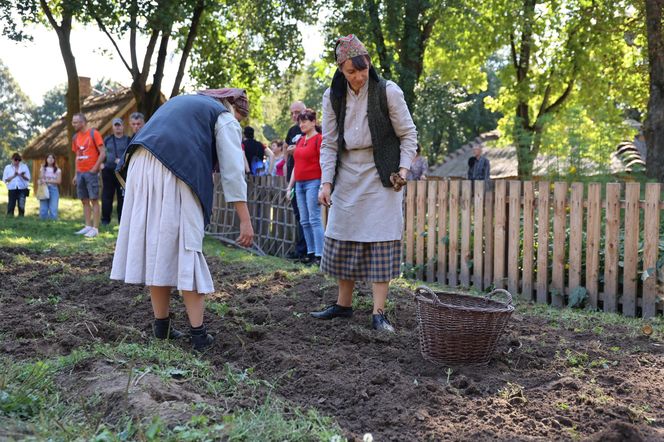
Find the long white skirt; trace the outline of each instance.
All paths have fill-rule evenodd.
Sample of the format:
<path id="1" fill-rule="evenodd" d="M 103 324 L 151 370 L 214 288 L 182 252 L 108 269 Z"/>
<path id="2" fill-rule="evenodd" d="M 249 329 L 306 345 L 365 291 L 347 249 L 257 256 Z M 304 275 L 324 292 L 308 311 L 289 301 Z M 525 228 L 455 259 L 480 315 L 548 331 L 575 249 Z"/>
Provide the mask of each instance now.
<path id="1" fill-rule="evenodd" d="M 179 179 L 146 149 L 138 148 L 131 158 L 128 170 L 123 208 L 110 279 L 123 281 L 127 283 L 175 287 L 179 290 L 207 293 L 214 292 L 212 277 L 202 252 L 204 229 L 204 220 L 200 202 L 189 186 Z"/>

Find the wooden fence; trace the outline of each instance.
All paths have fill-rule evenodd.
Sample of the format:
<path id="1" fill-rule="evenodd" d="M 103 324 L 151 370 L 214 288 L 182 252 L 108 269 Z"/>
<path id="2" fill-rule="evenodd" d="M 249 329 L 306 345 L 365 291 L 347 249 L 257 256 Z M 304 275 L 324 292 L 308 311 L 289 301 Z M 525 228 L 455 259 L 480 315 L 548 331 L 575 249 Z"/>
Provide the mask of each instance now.
<path id="1" fill-rule="evenodd" d="M 255 234 L 255 246 L 260 252 L 271 255 L 283 257 L 295 250 L 296 220 L 285 191 L 287 183 L 284 177 L 266 177 L 249 177 L 247 181 L 248 205 Z M 234 241 L 239 234 L 239 222 L 232 204 L 226 204 L 220 184 L 219 174 L 214 177 L 215 186 L 212 212 L 208 234 L 227 241 Z"/>
<path id="2" fill-rule="evenodd" d="M 496 181 L 491 192 L 485 192 L 483 182 L 441 180 L 408 182 L 405 199 L 404 275 L 432 282 L 484 290 L 494 287 L 505 288 L 525 299 L 560 306 L 565 305 L 573 292 L 585 289 L 590 307 L 631 316 L 653 317 L 664 308 L 662 286 L 658 282 L 664 262 L 663 217 L 664 203 L 661 184 L 618 183 L 602 184 Z M 248 181 L 248 198 L 258 249 L 269 255 L 284 256 L 295 249 L 296 222 L 284 189 L 287 183 L 283 177 L 250 177 Z M 226 240 L 234 240 L 239 233 L 239 224 L 232 206 L 226 204 L 216 176 L 213 211 L 208 233 Z"/>
<path id="3" fill-rule="evenodd" d="M 560 306 L 565 305 L 570 294 L 586 290 L 590 307 L 631 316 L 651 317 L 662 310 L 662 290 L 658 282 L 658 269 L 664 262 L 664 242 L 662 236 L 661 212 L 664 208 L 660 184 L 625 183 L 597 184 L 506 181 L 496 181 L 492 192 L 485 193 L 483 182 L 443 180 L 408 182 L 406 198 L 405 264 L 406 272 L 426 281 L 485 290 L 491 287 L 505 288 L 525 299 Z"/>

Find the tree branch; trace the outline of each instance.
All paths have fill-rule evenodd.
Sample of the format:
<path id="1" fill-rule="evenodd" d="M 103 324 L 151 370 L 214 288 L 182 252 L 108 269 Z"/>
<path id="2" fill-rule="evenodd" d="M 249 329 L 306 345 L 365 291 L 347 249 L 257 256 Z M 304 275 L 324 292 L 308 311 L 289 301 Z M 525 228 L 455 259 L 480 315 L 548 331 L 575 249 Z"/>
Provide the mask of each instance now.
<path id="1" fill-rule="evenodd" d="M 514 67 L 517 71 L 519 68 L 519 62 L 517 58 L 515 43 L 514 38 L 514 32 L 510 33 L 510 46 L 512 61 Z"/>
<path id="2" fill-rule="evenodd" d="M 576 71 L 572 73 L 572 77 L 567 85 L 566 89 L 564 91 L 558 99 L 545 109 L 543 115 L 553 112 L 564 103 L 564 102 L 568 97 L 573 89 L 576 77 Z"/>
<path id="3" fill-rule="evenodd" d="M 54 18 L 53 14 L 50 8 L 45 0 L 40 0 L 40 4 L 49 22 L 53 28 L 57 31 L 62 31 L 61 27 L 60 26 Z"/>
<path id="4" fill-rule="evenodd" d="M 144 84 L 147 80 L 149 73 L 150 68 L 151 60 L 159 35 L 159 30 L 152 29 L 153 31 L 148 44 L 145 55 L 142 69 L 140 73 L 140 81 Z"/>
<path id="5" fill-rule="evenodd" d="M 103 23 L 100 17 L 94 12 L 92 3 L 88 0 L 87 5 L 88 3 L 88 8 L 91 15 L 95 20 L 97 22 L 98 26 L 103 33 L 107 36 L 115 48 L 121 60 L 130 73 L 133 73 L 131 68 L 124 57 L 117 43 L 106 27 Z"/>
<path id="6" fill-rule="evenodd" d="M 138 62 L 136 50 L 136 30 L 137 26 L 136 22 L 137 10 L 138 9 L 136 0 L 132 0 L 130 8 L 130 55 L 132 68 L 131 73 L 133 78 L 138 78 L 140 74 L 138 70 Z"/>
<path id="7" fill-rule="evenodd" d="M 552 84 L 548 83 L 545 89 L 545 90 L 541 105 L 536 118 L 536 121 L 540 119 L 540 117 L 544 115 L 546 107 L 548 103 L 550 96 L 551 89 L 551 85 Z"/>
<path id="8" fill-rule="evenodd" d="M 175 80 L 171 94 L 171 98 L 179 94 L 180 87 L 189 54 L 192 48 L 195 37 L 196 37 L 201 17 L 205 9 L 205 0 L 198 0 L 193 15 L 192 20 L 182 53 Z"/>

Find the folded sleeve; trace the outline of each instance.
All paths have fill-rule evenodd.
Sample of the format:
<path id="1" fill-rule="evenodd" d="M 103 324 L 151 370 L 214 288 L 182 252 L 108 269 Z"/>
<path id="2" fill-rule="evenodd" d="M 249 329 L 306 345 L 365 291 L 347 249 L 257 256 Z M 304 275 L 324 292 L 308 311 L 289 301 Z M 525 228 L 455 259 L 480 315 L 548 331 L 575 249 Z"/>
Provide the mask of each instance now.
<path id="1" fill-rule="evenodd" d="M 386 92 L 390 119 L 395 133 L 401 142 L 400 151 L 400 168 L 410 169 L 412 162 L 416 155 L 417 145 L 417 131 L 404 97 L 402 90 L 393 81 L 388 81 L 386 87 Z"/>
<path id="2" fill-rule="evenodd" d="M 322 141 L 320 151 L 321 183 L 333 183 L 335 178 L 338 149 L 338 132 L 336 116 L 332 107 L 330 96 L 330 89 L 327 89 L 323 96 L 322 107 L 323 111 L 322 116 Z"/>
<path id="3" fill-rule="evenodd" d="M 242 131 L 240 125 L 230 112 L 223 112 L 218 118 L 215 126 L 216 148 L 219 162 L 221 182 L 226 202 L 247 201 L 247 186 L 244 173 L 244 154 L 242 150 Z"/>

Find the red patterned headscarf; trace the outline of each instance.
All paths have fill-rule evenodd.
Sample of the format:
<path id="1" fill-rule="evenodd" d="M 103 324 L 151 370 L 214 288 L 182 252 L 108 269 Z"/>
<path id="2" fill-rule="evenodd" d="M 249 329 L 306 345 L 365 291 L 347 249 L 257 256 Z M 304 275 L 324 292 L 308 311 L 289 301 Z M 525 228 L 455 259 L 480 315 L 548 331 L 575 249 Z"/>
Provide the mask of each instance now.
<path id="1" fill-rule="evenodd" d="M 197 94 L 207 96 L 218 99 L 226 99 L 243 117 L 247 117 L 249 114 L 249 104 L 247 95 L 245 89 L 235 88 L 222 88 L 220 89 L 209 89 L 197 91 Z"/>
<path id="2" fill-rule="evenodd" d="M 340 37 L 336 42 L 335 49 L 335 54 L 337 65 L 341 65 L 351 58 L 361 55 L 369 55 L 368 51 L 361 41 L 353 34 L 344 37 Z"/>

